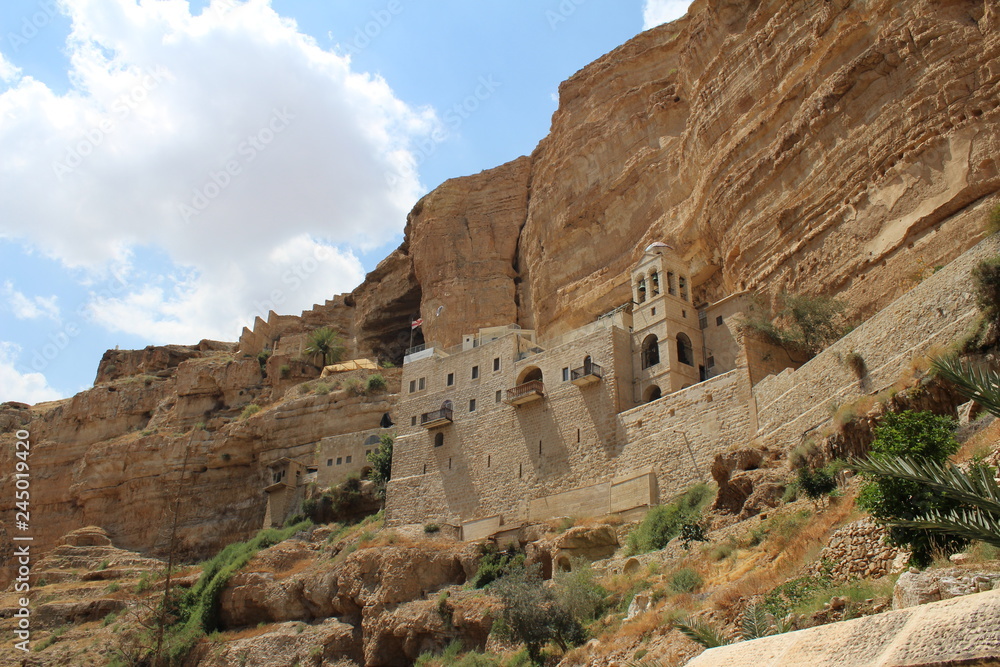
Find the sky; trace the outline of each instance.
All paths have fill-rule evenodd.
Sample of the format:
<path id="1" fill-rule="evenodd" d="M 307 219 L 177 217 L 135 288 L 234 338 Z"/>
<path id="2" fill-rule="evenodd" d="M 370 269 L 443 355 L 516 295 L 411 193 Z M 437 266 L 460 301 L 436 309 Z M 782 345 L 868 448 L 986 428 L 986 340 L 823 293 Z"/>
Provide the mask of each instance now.
<path id="1" fill-rule="evenodd" d="M 401 242 L 406 214 L 419 198 L 448 178 L 472 174 L 529 153 L 548 131 L 560 81 L 643 30 L 684 15 L 688 0 L 4 0 L 0 7 L 0 401 L 38 402 L 66 397 L 91 386 L 103 351 L 211 339 L 235 341 L 256 316 L 297 313 L 352 288 Z"/>

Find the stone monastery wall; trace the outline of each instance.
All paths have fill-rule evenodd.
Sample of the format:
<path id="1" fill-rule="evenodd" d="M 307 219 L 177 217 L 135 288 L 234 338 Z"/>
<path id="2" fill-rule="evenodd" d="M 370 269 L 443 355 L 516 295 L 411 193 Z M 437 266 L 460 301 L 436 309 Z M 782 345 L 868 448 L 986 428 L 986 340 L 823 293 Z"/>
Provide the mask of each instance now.
<path id="1" fill-rule="evenodd" d="M 1000 253 L 1000 238 L 994 236 L 986 239 L 925 280 L 820 354 L 796 370 L 787 369 L 760 381 L 753 389 L 759 426 L 758 437 L 786 448 L 799 444 L 803 433 L 827 420 L 833 407 L 857 396 L 882 390 L 893 384 L 907 369 L 911 360 L 937 345 L 946 346 L 967 332 L 978 315 L 970 273 L 979 262 Z M 852 351 L 864 360 L 867 372 L 860 380 L 845 361 Z"/>
<path id="2" fill-rule="evenodd" d="M 710 479 L 710 466 L 715 455 L 755 439 L 788 449 L 798 444 L 804 433 L 829 420 L 831 405 L 890 386 L 907 368 L 912 358 L 963 336 L 977 316 L 969 271 L 979 262 L 1000 252 L 1000 238 L 989 238 L 929 278 L 802 367 L 767 376 L 751 389 L 751 377 L 760 377 L 740 353 L 735 369 L 635 408 L 634 336 L 619 324 L 589 329 L 578 337 L 562 337 L 562 344 L 524 357 L 527 340 L 511 334 L 474 349 L 450 355 L 438 354 L 406 364 L 397 420 L 399 424 L 386 519 L 393 524 L 433 521 L 463 526 L 464 539 L 475 539 L 554 517 L 638 512 L 676 496 L 694 483 Z M 528 369 L 542 371 L 545 398 L 516 406 L 505 403 L 506 390 L 522 383 Z M 587 355 L 603 368 L 601 380 L 588 386 L 575 386 L 564 373 L 580 366 Z M 453 401 L 453 420 L 433 428 L 421 427 L 421 414 L 438 410 L 446 399 Z M 851 352 L 861 355 L 868 370 L 860 380 L 845 361 Z"/>

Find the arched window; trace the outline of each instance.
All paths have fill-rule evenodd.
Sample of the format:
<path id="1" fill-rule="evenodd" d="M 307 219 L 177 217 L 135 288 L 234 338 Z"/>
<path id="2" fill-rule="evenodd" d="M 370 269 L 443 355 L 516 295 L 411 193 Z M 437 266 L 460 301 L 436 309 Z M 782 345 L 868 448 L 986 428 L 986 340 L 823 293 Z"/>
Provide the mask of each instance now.
<path id="1" fill-rule="evenodd" d="M 693 349 L 692 344 L 688 336 L 682 332 L 677 335 L 677 357 L 679 362 L 690 366 L 694 366 Z"/>
<path id="2" fill-rule="evenodd" d="M 641 364 L 643 369 L 656 365 L 660 362 L 659 353 L 658 339 L 655 334 L 651 334 L 643 340 L 641 355 Z"/>
<path id="3" fill-rule="evenodd" d="M 434 444 L 435 447 L 439 447 L 443 446 L 444 442 L 444 434 L 441 432 L 435 433 Z"/>
<path id="4" fill-rule="evenodd" d="M 584 375 L 590 375 L 593 370 L 593 364 L 591 356 L 587 355 L 589 356 L 585 356 L 583 363 L 583 371 Z"/>
<path id="5" fill-rule="evenodd" d="M 375 446 L 380 445 L 381 441 L 379 435 L 370 435 L 363 443 L 366 448 L 370 446 L 375 445 Z"/>
<path id="6" fill-rule="evenodd" d="M 659 276 L 657 272 L 653 271 L 650 276 L 650 282 L 651 296 L 656 296 L 660 294 Z"/>
<path id="7" fill-rule="evenodd" d="M 637 303 L 643 303 L 646 299 L 646 287 L 644 278 L 640 278 L 637 284 Z"/>
<path id="8" fill-rule="evenodd" d="M 679 286 L 680 298 L 686 301 L 689 300 L 688 295 L 687 279 L 683 276 L 679 276 Z"/>
<path id="9" fill-rule="evenodd" d="M 644 396 L 644 402 L 648 403 L 658 399 L 661 397 L 661 391 L 658 385 L 653 385 L 646 390 Z"/>

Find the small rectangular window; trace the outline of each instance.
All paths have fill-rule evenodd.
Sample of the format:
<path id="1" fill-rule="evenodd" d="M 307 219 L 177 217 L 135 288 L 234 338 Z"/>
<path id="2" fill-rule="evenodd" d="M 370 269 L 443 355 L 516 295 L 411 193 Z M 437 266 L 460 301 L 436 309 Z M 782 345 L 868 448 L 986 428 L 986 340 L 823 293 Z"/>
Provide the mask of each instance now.
<path id="1" fill-rule="evenodd" d="M 654 316 L 656 315 L 656 309 L 654 306 L 651 310 L 651 315 Z"/>
<path id="2" fill-rule="evenodd" d="M 447 375 L 446 382 L 446 386 L 453 386 L 454 384 L 454 373 L 448 373 Z"/>
<path id="3" fill-rule="evenodd" d="M 409 393 L 414 393 L 416 390 L 416 381 L 412 379 L 409 383 Z"/>
<path id="4" fill-rule="evenodd" d="M 494 358 L 493 363 L 493 371 L 495 372 L 500 370 L 501 368 L 501 361 L 499 357 L 498 358 Z"/>
<path id="5" fill-rule="evenodd" d="M 417 417 L 415 415 L 411 417 L 411 426 L 416 426 L 417 421 Z"/>
<path id="6" fill-rule="evenodd" d="M 502 399 L 502 391 L 498 389 L 495 393 L 495 403 L 500 403 Z"/>
<path id="7" fill-rule="evenodd" d="M 328 467 L 333 465 L 333 459 L 331 458 L 332 459 L 327 459 L 327 465 Z"/>
<path id="8" fill-rule="evenodd" d="M 418 379 L 418 389 L 420 390 L 424 390 L 426 386 L 426 378 L 423 377 Z"/>
<path id="9" fill-rule="evenodd" d="M 476 409 L 476 399 L 470 399 L 469 404 L 469 412 L 474 412 Z"/>
<path id="10" fill-rule="evenodd" d="M 352 456 L 346 456 L 345 461 L 345 463 L 350 464 L 352 461 Z"/>
<path id="11" fill-rule="evenodd" d="M 487 468 L 491 467 L 491 455 L 488 454 L 487 461 Z"/>
<path id="12" fill-rule="evenodd" d="M 479 365 L 472 367 L 471 376 L 472 379 L 474 380 L 479 378 Z"/>
<path id="13" fill-rule="evenodd" d="M 567 366 L 562 369 L 562 381 L 564 382 L 569 381 L 570 377 L 570 370 Z"/>
<path id="14" fill-rule="evenodd" d="M 722 316 L 717 316 L 716 321 L 716 325 L 718 326 L 722 326 L 723 322 L 724 321 Z"/>
<path id="15" fill-rule="evenodd" d="M 337 457 L 336 462 L 337 465 L 341 465 L 342 463 L 342 457 Z"/>

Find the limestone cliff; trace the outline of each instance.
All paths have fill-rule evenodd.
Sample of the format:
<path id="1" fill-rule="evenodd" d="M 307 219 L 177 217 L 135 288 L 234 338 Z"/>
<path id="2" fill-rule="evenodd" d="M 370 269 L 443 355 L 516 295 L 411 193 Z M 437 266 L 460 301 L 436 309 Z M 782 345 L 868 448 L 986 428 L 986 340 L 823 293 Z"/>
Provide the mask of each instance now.
<path id="1" fill-rule="evenodd" d="M 301 395 L 286 390 L 319 373 L 299 358 L 307 331 L 329 325 L 346 335 L 349 351 L 399 362 L 410 341 L 410 320 L 424 317 L 423 339 L 449 346 L 479 327 L 517 322 L 544 335 L 557 335 L 629 300 L 628 269 L 651 240 L 667 240 L 693 264 L 697 299 L 714 299 L 744 288 L 840 294 L 863 316 L 884 305 L 927 270 L 958 255 L 980 237 L 985 211 L 997 203 L 1000 181 L 1000 14 L 994 0 L 801 0 L 696 0 L 686 18 L 640 34 L 563 82 L 550 133 L 530 155 L 476 175 L 449 180 L 419 201 L 408 217 L 405 240 L 350 295 L 341 295 L 298 316 L 273 315 L 244 331 L 236 347 L 212 343 L 106 354 L 94 388 L 58 403 L 0 408 L 0 470 L 11 471 L 12 431 L 26 425 L 33 435 L 33 503 L 42 551 L 74 527 L 100 524 L 123 547 L 155 552 L 167 507 L 177 488 L 197 502 L 181 524 L 182 542 L 191 554 L 208 552 L 261 526 L 267 463 L 283 456 L 307 453 L 325 436 L 373 427 L 392 406 L 391 396 L 352 398 L 344 392 Z M 12 497 L 0 497 L 0 518 L 8 527 L 13 517 Z M 266 409 L 242 421 L 241 410 L 255 403 Z M 262 366 L 257 354 L 274 353 Z"/>
<path id="2" fill-rule="evenodd" d="M 463 333 L 514 319 L 545 334 L 561 334 L 628 300 L 627 271 L 649 241 L 668 240 L 693 262 L 702 297 L 714 299 L 744 288 L 840 294 L 859 315 L 870 314 L 909 287 L 923 270 L 949 261 L 979 238 L 989 197 L 1000 191 L 1000 13 L 990 0 L 896 2 L 833 0 L 696 1 L 685 19 L 643 33 L 564 81 L 550 131 L 530 157 L 481 174 L 449 181 L 420 201 L 410 216 L 404 248 L 411 260 L 400 265 L 417 283 L 427 339 L 450 345 Z"/>

